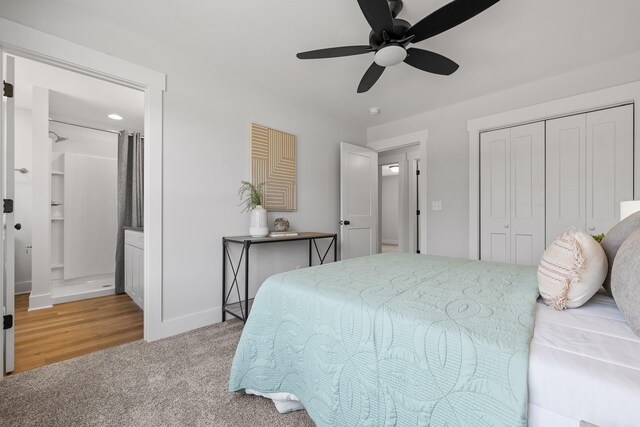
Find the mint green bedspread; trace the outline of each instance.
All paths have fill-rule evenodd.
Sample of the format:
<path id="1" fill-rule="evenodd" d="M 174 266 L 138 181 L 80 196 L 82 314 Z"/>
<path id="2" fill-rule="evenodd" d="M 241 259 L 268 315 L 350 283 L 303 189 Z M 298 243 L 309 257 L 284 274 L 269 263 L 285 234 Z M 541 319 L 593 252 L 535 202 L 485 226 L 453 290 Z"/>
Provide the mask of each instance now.
<path id="1" fill-rule="evenodd" d="M 275 275 L 264 282 L 258 293 L 237 349 L 230 375 L 229 390 L 235 391 L 247 388 L 263 392 L 288 392 L 298 397 L 317 426 L 525 426 L 527 422 L 527 381 L 529 344 L 533 333 L 535 306 L 538 293 L 535 269 L 530 267 L 409 254 L 382 254 Z"/>

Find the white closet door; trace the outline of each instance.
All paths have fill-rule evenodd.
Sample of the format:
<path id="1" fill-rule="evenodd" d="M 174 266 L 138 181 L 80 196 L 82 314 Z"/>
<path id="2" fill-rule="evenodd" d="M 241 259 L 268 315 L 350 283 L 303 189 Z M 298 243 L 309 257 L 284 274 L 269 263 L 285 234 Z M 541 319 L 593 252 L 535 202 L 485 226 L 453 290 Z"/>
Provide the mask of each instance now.
<path id="1" fill-rule="evenodd" d="M 505 129 L 482 133 L 480 142 L 481 156 L 481 259 L 488 261 L 510 263 L 511 247 L 510 221 L 511 213 L 510 129 Z"/>
<path id="2" fill-rule="evenodd" d="M 583 230 L 586 228 L 586 170 L 586 115 L 576 115 L 547 121 L 546 126 L 546 242 L 547 246 L 570 227 L 576 227 Z"/>
<path id="3" fill-rule="evenodd" d="M 633 200 L 633 105 L 619 107 L 588 113 L 586 119 L 586 220 L 587 232 L 591 234 L 607 233 L 611 227 L 619 221 L 620 213 L 620 201 Z"/>
<path id="4" fill-rule="evenodd" d="M 511 263 L 521 265 L 538 265 L 545 248 L 545 174 L 544 170 L 545 154 L 545 128 L 544 121 L 512 128 L 510 141 L 511 169 Z"/>

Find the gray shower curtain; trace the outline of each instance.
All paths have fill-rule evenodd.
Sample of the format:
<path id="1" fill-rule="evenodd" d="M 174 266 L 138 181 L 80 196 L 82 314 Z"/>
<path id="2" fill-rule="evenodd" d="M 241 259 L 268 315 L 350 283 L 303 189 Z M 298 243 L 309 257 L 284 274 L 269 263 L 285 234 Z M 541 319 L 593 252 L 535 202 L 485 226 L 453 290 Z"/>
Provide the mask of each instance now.
<path id="1" fill-rule="evenodd" d="M 138 133 L 131 133 L 121 130 L 118 141 L 118 231 L 116 253 L 115 290 L 117 294 L 124 293 L 125 288 L 124 281 L 124 227 L 131 227 L 142 228 L 144 213 L 144 148 L 142 135 Z"/>

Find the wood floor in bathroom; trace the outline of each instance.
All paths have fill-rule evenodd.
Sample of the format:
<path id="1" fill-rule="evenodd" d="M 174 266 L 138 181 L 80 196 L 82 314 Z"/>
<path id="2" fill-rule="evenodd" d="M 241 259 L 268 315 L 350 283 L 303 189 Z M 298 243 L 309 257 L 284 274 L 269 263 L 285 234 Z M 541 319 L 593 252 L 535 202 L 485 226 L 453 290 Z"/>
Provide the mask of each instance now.
<path id="1" fill-rule="evenodd" d="M 143 338 L 143 313 L 127 294 L 113 295 L 56 305 L 52 308 L 28 312 L 28 294 L 16 295 L 15 322 L 15 373 L 25 371 L 46 365 L 130 342 Z"/>

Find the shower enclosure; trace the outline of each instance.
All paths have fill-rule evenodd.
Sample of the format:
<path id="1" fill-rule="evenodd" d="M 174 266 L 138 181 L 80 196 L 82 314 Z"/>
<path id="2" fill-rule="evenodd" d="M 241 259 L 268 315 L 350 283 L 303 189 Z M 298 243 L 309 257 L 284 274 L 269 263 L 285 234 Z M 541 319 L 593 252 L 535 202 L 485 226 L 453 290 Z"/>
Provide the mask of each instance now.
<path id="1" fill-rule="evenodd" d="M 47 109 L 34 108 L 32 119 L 33 123 L 32 148 L 33 163 L 27 174 L 32 200 L 30 216 L 25 222 L 31 222 L 30 239 L 33 244 L 26 244 L 26 248 L 16 246 L 16 254 L 23 258 L 27 258 L 31 268 L 31 280 L 29 306 L 30 310 L 45 308 L 55 304 L 108 295 L 115 293 L 115 260 L 117 229 L 117 174 L 118 132 L 109 132 L 72 123 L 58 122 L 49 118 Z M 41 88 L 34 88 L 36 101 Z M 46 93 L 42 93 L 42 102 L 46 104 Z"/>
<path id="2" fill-rule="evenodd" d="M 117 202 L 117 162 L 115 158 L 102 157 L 65 151 L 52 151 L 51 190 L 51 298 L 53 304 L 106 295 L 114 293 L 114 271 L 117 222 L 116 216 Z M 108 136 L 114 140 L 116 136 Z"/>

